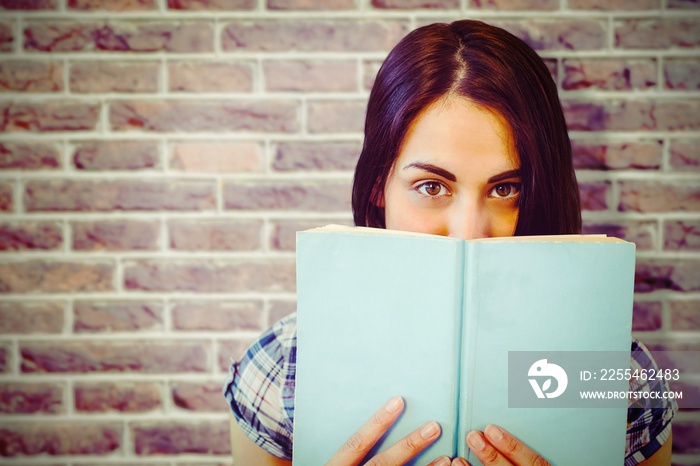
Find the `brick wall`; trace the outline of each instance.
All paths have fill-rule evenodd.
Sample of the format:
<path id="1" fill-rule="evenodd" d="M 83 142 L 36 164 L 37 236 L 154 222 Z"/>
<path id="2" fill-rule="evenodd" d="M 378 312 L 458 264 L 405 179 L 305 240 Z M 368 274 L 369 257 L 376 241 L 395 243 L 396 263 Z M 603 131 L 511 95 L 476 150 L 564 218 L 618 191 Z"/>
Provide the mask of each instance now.
<path id="1" fill-rule="evenodd" d="M 365 102 L 377 67 L 398 38 L 421 24 L 469 17 L 504 26 L 528 42 L 545 58 L 560 88 L 574 144 L 587 232 L 604 232 L 637 242 L 639 263 L 634 327 L 639 337 L 653 345 L 700 349 L 700 2 L 687 0 L 0 0 L 0 405 L 0 456 L 10 464 L 229 464 L 227 408 L 219 392 L 228 365 L 259 332 L 294 308 L 294 230 L 326 223 L 350 223 L 349 186 L 360 145 Z M 700 411 L 680 412 L 674 426 L 675 464 L 700 464 Z M 689 389 L 700 390 L 700 375 L 686 379 Z"/>

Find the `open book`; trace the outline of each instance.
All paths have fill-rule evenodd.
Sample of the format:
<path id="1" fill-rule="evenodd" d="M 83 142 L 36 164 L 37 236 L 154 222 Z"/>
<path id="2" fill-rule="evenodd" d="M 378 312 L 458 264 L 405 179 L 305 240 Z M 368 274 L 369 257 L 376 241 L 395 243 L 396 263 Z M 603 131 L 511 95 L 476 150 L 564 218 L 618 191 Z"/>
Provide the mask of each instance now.
<path id="1" fill-rule="evenodd" d="M 442 427 L 442 436 L 410 464 L 426 464 L 441 455 L 466 457 L 472 464 L 480 464 L 465 444 L 466 433 L 492 423 L 502 426 L 547 458 L 554 465 L 623 465 L 626 427 L 626 402 L 616 408 L 585 408 L 509 407 L 509 351 L 630 351 L 635 244 L 601 235 L 490 238 L 470 241 L 437 236 L 357 227 L 329 226 L 297 234 L 298 334 L 294 437 L 294 465 L 322 465 L 388 399 L 398 394 L 404 398 L 407 408 L 387 436 L 374 449 L 380 452 L 428 420 L 436 420 Z M 524 373 L 522 388 L 535 397 L 537 390 Z M 541 392 L 553 393 L 559 388 L 550 381 L 537 386 Z M 627 383 L 623 379 L 617 387 L 626 391 Z"/>

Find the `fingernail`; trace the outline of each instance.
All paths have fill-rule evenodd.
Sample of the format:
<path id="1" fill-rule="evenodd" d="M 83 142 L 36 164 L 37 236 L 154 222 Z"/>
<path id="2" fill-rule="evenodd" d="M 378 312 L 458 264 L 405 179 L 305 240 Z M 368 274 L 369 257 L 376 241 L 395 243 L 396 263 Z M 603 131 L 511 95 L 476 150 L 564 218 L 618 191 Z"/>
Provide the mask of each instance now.
<path id="1" fill-rule="evenodd" d="M 454 466 L 469 466 L 469 465 L 464 459 L 460 458 L 456 458 L 452 461 L 451 465 Z"/>
<path id="2" fill-rule="evenodd" d="M 472 450 L 480 451 L 485 448 L 486 445 L 479 432 L 475 430 L 469 432 L 467 436 L 467 442 Z"/>
<path id="3" fill-rule="evenodd" d="M 435 436 L 439 431 L 439 427 L 437 423 L 433 421 L 432 421 L 428 423 L 421 429 L 420 433 L 421 437 L 425 439 L 429 439 Z"/>
<path id="4" fill-rule="evenodd" d="M 449 458 L 447 457 L 441 457 L 432 465 L 435 466 L 450 466 L 451 462 Z"/>
<path id="5" fill-rule="evenodd" d="M 485 429 L 485 433 L 488 438 L 496 442 L 500 441 L 503 437 L 503 431 L 498 427 L 494 425 L 488 425 Z"/>
<path id="6" fill-rule="evenodd" d="M 387 402 L 385 406 L 386 411 L 390 413 L 394 413 L 400 408 L 401 404 L 401 397 L 394 397 Z"/>

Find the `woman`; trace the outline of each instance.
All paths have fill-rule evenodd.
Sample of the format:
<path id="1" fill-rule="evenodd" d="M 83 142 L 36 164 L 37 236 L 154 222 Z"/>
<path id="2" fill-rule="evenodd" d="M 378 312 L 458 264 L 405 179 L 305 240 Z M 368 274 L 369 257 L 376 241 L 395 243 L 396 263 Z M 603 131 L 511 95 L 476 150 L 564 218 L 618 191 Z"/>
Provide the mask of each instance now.
<path id="1" fill-rule="evenodd" d="M 544 63 L 525 43 L 503 30 L 476 21 L 458 21 L 451 24 L 434 24 L 412 31 L 390 53 L 379 72 L 369 98 L 363 149 L 356 169 L 352 203 L 356 225 L 429 233 L 467 239 L 496 236 L 580 233 L 581 219 L 577 183 L 572 165 L 570 142 L 556 87 Z M 224 391 L 236 419 L 232 426 L 236 464 L 288 464 L 291 456 L 296 346 L 296 319 L 294 314 L 275 325 L 254 344 L 239 363 L 233 365 Z M 676 406 L 667 409 L 629 408 L 628 415 L 627 464 L 670 464 L 670 423 Z M 471 431 L 466 440 L 469 447 L 484 464 L 548 464 L 542 457 L 498 426 L 488 426 L 484 432 Z M 398 397 L 388 401 L 332 458 L 330 465 L 358 464 L 403 410 L 403 401 Z M 431 421 L 370 461 L 374 464 L 403 464 L 439 437 L 440 427 Z M 645 349 L 635 342 L 632 348 L 632 369 L 654 363 Z M 436 458 L 434 465 L 468 464 L 462 459 Z"/>

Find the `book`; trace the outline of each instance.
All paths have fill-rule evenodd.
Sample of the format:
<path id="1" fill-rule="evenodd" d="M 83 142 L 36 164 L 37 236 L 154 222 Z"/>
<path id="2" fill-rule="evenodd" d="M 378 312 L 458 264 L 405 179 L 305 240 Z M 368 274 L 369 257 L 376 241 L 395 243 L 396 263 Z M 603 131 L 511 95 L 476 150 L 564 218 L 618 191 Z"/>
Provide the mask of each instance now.
<path id="1" fill-rule="evenodd" d="M 293 457 L 294 466 L 321 465 L 392 396 L 403 396 L 406 407 L 390 432 L 376 444 L 368 458 L 388 447 L 429 420 L 437 421 L 443 430 L 439 439 L 408 464 L 424 465 L 441 455 L 465 457 L 473 465 L 481 464 L 465 443 L 466 434 L 473 429 L 483 430 L 490 423 L 505 428 L 555 465 L 624 464 L 627 400 L 613 408 L 565 407 L 561 408 L 509 407 L 509 355 L 524 351 L 611 352 L 630 356 L 635 253 L 635 244 L 599 235 L 577 235 L 494 238 L 470 240 L 369 228 L 332 225 L 297 233 L 297 355 Z M 618 381 L 614 389 L 627 390 L 627 381 Z M 535 389 L 524 382 L 523 391 Z"/>

